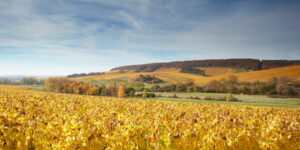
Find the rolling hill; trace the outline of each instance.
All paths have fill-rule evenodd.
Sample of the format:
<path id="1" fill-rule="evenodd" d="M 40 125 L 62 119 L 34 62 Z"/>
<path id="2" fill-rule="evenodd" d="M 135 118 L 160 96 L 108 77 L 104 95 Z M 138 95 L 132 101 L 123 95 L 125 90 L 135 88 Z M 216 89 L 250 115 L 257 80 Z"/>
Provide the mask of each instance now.
<path id="1" fill-rule="evenodd" d="M 208 83 L 208 82 L 213 80 L 217 80 L 228 77 L 228 75 L 234 75 L 238 77 L 239 81 L 251 82 L 256 81 L 267 81 L 272 78 L 275 77 L 280 77 L 284 76 L 294 80 L 296 81 L 300 81 L 300 65 L 295 65 L 297 66 L 279 67 L 281 68 L 267 69 L 263 70 L 246 72 L 238 73 L 234 73 L 226 75 L 222 75 L 210 77 L 206 77 L 200 78 L 196 80 L 195 79 L 196 83 Z"/>
<path id="2" fill-rule="evenodd" d="M 237 73 L 235 68 L 217 67 L 211 67 L 199 68 L 208 72 L 205 74 L 209 74 L 212 76 L 202 76 L 194 74 L 184 73 L 180 73 L 180 68 L 160 68 L 152 72 L 133 72 L 135 71 L 127 72 L 123 72 L 115 69 L 111 72 L 106 73 L 103 75 L 90 76 L 76 77 L 71 79 L 78 80 L 88 79 L 101 80 L 128 80 L 137 78 L 140 74 L 149 75 L 153 75 L 167 82 L 174 83 L 182 82 L 192 80 L 197 84 L 205 84 L 213 80 L 217 80 L 225 78 L 229 75 L 233 75 L 237 76 L 240 81 L 245 81 L 250 82 L 259 80 L 260 81 L 266 81 L 274 77 L 278 77 L 285 76 L 296 81 L 300 81 L 300 65 L 296 65 L 294 66 L 290 66 L 271 69 L 260 70 L 245 72 Z"/>
<path id="3" fill-rule="evenodd" d="M 300 65 L 300 60 L 268 60 L 248 59 L 212 59 L 208 60 L 204 60 L 182 61 L 171 62 L 159 63 L 153 63 L 149 64 L 133 65 L 123 66 L 114 68 L 111 70 L 121 70 L 125 72 L 129 71 L 140 72 L 152 72 L 157 70 L 161 68 L 173 68 L 204 67 L 215 67 L 230 68 L 234 68 L 248 70 L 258 70 L 269 69 L 288 66 L 296 65 Z"/>

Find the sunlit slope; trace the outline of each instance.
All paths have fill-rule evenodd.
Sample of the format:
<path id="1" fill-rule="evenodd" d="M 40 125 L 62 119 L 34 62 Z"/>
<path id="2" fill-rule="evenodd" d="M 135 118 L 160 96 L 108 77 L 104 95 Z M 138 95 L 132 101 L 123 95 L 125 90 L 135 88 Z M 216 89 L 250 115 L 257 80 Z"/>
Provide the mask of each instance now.
<path id="1" fill-rule="evenodd" d="M 158 71 L 152 72 L 141 72 L 135 73 L 137 72 L 119 73 L 109 74 L 93 76 L 89 76 L 73 78 L 72 79 L 78 80 L 87 79 L 104 80 L 123 79 L 132 79 L 137 78 L 140 74 L 149 75 L 154 75 L 159 78 L 167 82 L 173 83 L 182 82 L 186 81 L 191 80 L 195 81 L 196 84 L 204 84 L 209 82 L 213 80 L 218 80 L 222 78 L 226 78 L 229 75 L 233 75 L 237 76 L 240 81 L 244 81 L 251 82 L 259 80 L 260 81 L 266 81 L 272 78 L 273 77 L 278 77 L 285 76 L 292 79 L 299 81 L 300 81 L 300 65 L 296 66 L 291 66 L 279 68 L 264 70 L 248 72 L 238 73 L 234 73 L 236 69 L 222 69 L 222 71 L 215 68 L 208 69 L 213 75 L 213 71 L 216 75 L 217 76 L 207 77 L 197 75 L 184 73 L 180 73 L 179 70 L 181 69 L 171 68 L 167 69 L 167 68 L 156 70 Z M 222 75 L 217 75 L 219 74 L 224 74 Z"/>
<path id="2" fill-rule="evenodd" d="M 289 78 L 292 79 L 299 81 L 300 75 L 300 65 L 297 66 L 291 66 L 279 68 L 271 69 L 257 71 L 238 73 L 234 73 L 226 75 L 223 75 L 211 77 L 207 77 L 205 78 L 201 77 L 196 80 L 195 79 L 196 83 L 207 83 L 212 80 L 218 80 L 222 78 L 226 78 L 229 75 L 233 75 L 237 76 L 240 81 L 244 81 L 251 82 L 259 80 L 260 81 L 266 81 L 274 77 L 280 77 L 284 76 Z"/>
<path id="3" fill-rule="evenodd" d="M 72 78 L 72 79 L 77 80 L 89 79 L 100 80 L 107 80 L 120 79 L 124 80 L 126 79 L 128 80 L 137 78 L 140 74 L 147 75 L 153 75 L 167 82 L 174 83 L 182 81 L 187 81 L 193 79 L 195 79 L 199 76 L 197 75 L 188 74 L 184 73 L 179 73 L 180 69 L 176 68 L 163 68 L 153 72 L 136 72 L 118 73 L 109 73 L 104 75 L 88 76 Z"/>

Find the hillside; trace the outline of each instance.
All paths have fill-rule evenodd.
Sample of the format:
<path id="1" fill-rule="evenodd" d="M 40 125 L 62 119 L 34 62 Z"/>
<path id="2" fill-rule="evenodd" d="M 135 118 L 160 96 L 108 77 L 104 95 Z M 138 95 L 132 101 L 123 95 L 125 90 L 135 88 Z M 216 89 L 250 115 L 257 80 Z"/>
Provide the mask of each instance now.
<path id="1" fill-rule="evenodd" d="M 198 67 L 218 67 L 235 68 L 249 70 L 258 70 L 275 68 L 289 66 L 296 65 L 300 65 L 300 60 L 261 60 L 261 61 L 257 59 L 213 59 L 209 60 L 204 60 L 182 61 L 171 62 L 159 63 L 155 63 L 147 64 L 135 65 L 123 66 L 111 69 L 114 70 L 130 71 L 139 72 L 152 72 L 157 70 L 161 68 L 177 68 Z"/>
<path id="2" fill-rule="evenodd" d="M 138 65 L 120 66 L 122 67 L 113 68 L 112 70 L 134 71 L 137 72 L 152 72 L 161 68 L 178 68 L 197 67 L 220 67 L 239 68 L 243 68 L 249 70 L 260 70 L 260 60 L 256 59 L 213 59 L 209 60 L 203 60 L 183 61 L 170 62 L 160 63 L 155 63 Z"/>
<path id="3" fill-rule="evenodd" d="M 77 80 L 89 79 L 102 80 L 126 80 L 133 79 L 137 78 L 140 74 L 149 75 L 153 75 L 167 82 L 173 83 L 182 82 L 190 80 L 194 80 L 196 84 L 204 84 L 210 81 L 214 80 L 218 80 L 222 78 L 226 78 L 229 75 L 236 75 L 240 81 L 246 81 L 250 82 L 258 80 L 261 81 L 266 81 L 274 77 L 278 77 L 285 76 L 295 80 L 300 81 L 300 65 L 292 66 L 270 69 L 254 71 L 238 73 L 235 73 L 235 70 L 228 68 L 208 68 L 209 72 L 213 75 L 213 74 L 216 76 L 210 76 L 210 77 L 191 74 L 183 73 L 179 73 L 180 69 L 176 68 L 161 68 L 155 71 L 151 72 L 134 72 L 122 73 L 118 73 L 115 70 L 114 73 L 104 74 L 105 75 L 88 76 L 72 78 L 72 79 Z"/>
<path id="4" fill-rule="evenodd" d="M 179 69 L 173 68 L 162 68 L 158 70 L 153 72 L 132 72 L 120 73 L 116 73 L 116 71 L 113 73 L 110 72 L 103 75 L 90 76 L 86 76 L 73 78 L 71 79 L 78 80 L 88 79 L 101 80 L 128 80 L 137 78 L 140 74 L 147 75 L 153 75 L 163 80 L 164 81 L 172 83 L 175 83 L 181 80 L 184 81 L 190 80 L 199 76 L 190 74 L 183 73 L 179 73 Z"/>
<path id="5" fill-rule="evenodd" d="M 233 73 L 229 75 L 233 75 L 237 76 L 240 81 L 251 82 L 259 80 L 260 81 L 266 81 L 274 77 L 280 77 L 285 76 L 291 79 L 298 81 L 300 81 L 300 65 L 296 65 L 298 66 L 291 66 L 278 68 L 270 69 L 256 71 L 237 73 Z M 196 80 L 194 80 L 198 83 L 208 83 L 209 81 L 223 79 L 221 78 L 226 78 L 229 74 L 227 75 L 222 75 L 210 77 L 205 77 L 199 78 Z"/>

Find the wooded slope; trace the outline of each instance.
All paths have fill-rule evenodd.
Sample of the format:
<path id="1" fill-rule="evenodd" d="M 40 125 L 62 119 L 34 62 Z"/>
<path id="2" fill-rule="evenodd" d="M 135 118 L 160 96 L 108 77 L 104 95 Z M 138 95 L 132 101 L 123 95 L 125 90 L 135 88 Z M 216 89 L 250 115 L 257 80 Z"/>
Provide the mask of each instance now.
<path id="1" fill-rule="evenodd" d="M 261 61 L 257 59 L 213 59 L 209 60 L 204 60 L 182 61 L 171 62 L 157 63 L 146 64 L 136 65 L 131 65 L 118 67 L 111 69 L 114 70 L 132 71 L 139 72 L 152 72 L 160 68 L 176 68 L 197 67 L 219 67 L 236 68 L 248 70 L 258 70 L 275 68 L 294 65 L 300 65 L 300 60 L 263 60 Z"/>

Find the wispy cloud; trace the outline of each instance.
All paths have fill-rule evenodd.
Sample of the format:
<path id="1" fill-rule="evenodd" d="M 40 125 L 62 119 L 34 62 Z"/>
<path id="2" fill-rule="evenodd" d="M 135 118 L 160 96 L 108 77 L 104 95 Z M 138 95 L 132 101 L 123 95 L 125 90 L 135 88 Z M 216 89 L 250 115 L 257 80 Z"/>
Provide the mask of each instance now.
<path id="1" fill-rule="evenodd" d="M 116 0 L 112 1 L 100 0 L 46 0 L 42 1 L 34 0 L 1 0 L 0 5 L 0 63 L 0 67 L 5 69 L 0 74 L 12 74 L 16 73 L 27 74 L 67 74 L 75 72 L 98 71 L 103 71 L 116 66 L 130 64 L 146 63 L 160 61 L 168 61 L 192 59 L 247 57 L 266 59 L 299 59 L 300 44 L 298 44 L 300 39 L 300 2 L 296 1 L 281 2 L 277 1 L 261 1 L 257 0 L 249 1 L 226 1 L 196 0 L 182 1 L 174 0 L 170 1 L 150 0 Z M 59 69 L 55 72 L 55 67 L 68 69 Z M 27 72 L 17 68 L 26 68 Z M 10 66 L 4 64 L 10 62 Z M 38 69 L 34 69 L 35 63 Z M 34 72 L 31 70 L 39 70 Z"/>

